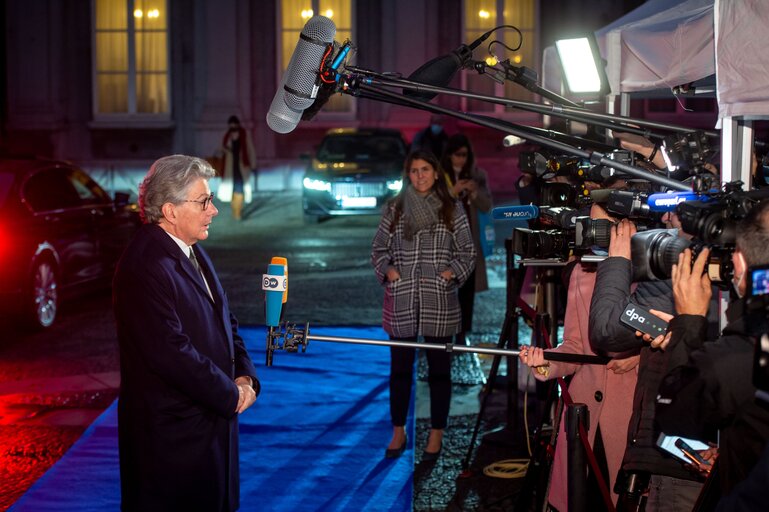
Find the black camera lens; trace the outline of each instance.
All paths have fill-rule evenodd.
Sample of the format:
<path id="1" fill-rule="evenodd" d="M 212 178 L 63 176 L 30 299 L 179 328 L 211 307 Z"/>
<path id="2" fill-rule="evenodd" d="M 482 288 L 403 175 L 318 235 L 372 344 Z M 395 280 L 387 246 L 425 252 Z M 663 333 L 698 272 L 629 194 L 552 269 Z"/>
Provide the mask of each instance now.
<path id="1" fill-rule="evenodd" d="M 736 238 L 736 231 L 735 220 L 729 217 L 729 212 L 725 203 L 711 203 L 700 201 L 687 201 L 679 204 L 676 209 L 683 231 L 708 244 L 716 244 L 721 245 L 734 243 Z"/>
<path id="2" fill-rule="evenodd" d="M 565 206 L 572 206 L 576 204 L 576 193 L 574 187 L 566 183 L 557 183 L 553 182 L 543 184 L 541 188 L 540 199 L 540 203 L 538 204 L 548 205 L 552 207 Z"/>
<path id="3" fill-rule="evenodd" d="M 692 265 L 702 249 L 710 245 L 698 240 L 691 241 L 676 235 L 675 230 L 663 230 L 659 229 L 637 233 L 631 240 L 631 246 L 634 281 L 648 281 L 670 279 L 672 271 L 672 266 L 678 262 L 679 254 L 688 248 L 692 251 Z M 713 283 L 723 289 L 728 289 L 733 275 L 733 268 L 732 259 L 733 247 L 711 247 L 705 270 Z"/>
<path id="4" fill-rule="evenodd" d="M 533 230 L 525 228 L 517 228 L 513 230 L 512 244 L 513 246 L 513 252 L 524 258 L 543 258 L 564 257 L 568 255 L 569 249 L 568 237 L 563 232 L 556 230 Z"/>
<path id="5" fill-rule="evenodd" d="M 602 248 L 608 248 L 610 243 L 611 227 L 615 224 L 607 219 L 592 219 L 588 217 L 578 217 L 576 221 L 575 230 L 575 248 L 586 249 L 595 246 Z"/>
<path id="6" fill-rule="evenodd" d="M 631 238 L 631 251 L 634 277 L 633 281 L 645 281 L 662 280 L 670 278 L 672 265 L 677 263 L 679 254 L 690 245 L 690 241 L 677 235 L 676 230 L 656 229 L 637 233 Z"/>

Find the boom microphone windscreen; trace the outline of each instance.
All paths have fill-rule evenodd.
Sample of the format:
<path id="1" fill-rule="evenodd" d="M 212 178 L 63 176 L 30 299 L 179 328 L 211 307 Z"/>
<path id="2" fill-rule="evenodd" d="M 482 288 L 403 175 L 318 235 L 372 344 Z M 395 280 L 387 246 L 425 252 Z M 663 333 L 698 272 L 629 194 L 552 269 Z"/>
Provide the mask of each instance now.
<path id="1" fill-rule="evenodd" d="M 268 125 L 273 131 L 283 134 L 293 131 L 299 123 L 302 116 L 302 111 L 289 107 L 286 103 L 284 98 L 285 94 L 283 87 L 286 77 L 285 74 L 274 97 L 267 114 L 266 119 Z"/>
<path id="2" fill-rule="evenodd" d="M 336 32 L 335 23 L 330 19 L 323 16 L 314 16 L 306 22 L 285 74 L 286 78 L 283 86 L 285 102 L 292 109 L 302 111 L 313 104 L 318 90 L 318 75 L 323 57 L 333 43 Z"/>

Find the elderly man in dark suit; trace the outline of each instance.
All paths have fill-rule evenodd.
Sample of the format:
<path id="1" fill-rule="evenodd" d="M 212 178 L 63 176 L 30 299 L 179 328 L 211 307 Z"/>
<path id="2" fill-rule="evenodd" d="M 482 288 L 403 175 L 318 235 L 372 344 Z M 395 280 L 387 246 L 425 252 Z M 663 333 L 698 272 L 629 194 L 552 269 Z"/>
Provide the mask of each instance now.
<path id="1" fill-rule="evenodd" d="M 253 404 L 260 389 L 255 369 L 237 329 L 237 322 L 229 309 L 227 298 L 209 258 L 197 242 L 207 239 L 209 226 L 217 213 L 207 181 L 215 174 L 208 163 L 195 157 L 176 155 L 161 158 L 153 164 L 140 187 L 140 205 L 145 223 L 124 253 L 116 271 L 113 296 L 120 349 L 121 383 L 118 412 L 122 510 L 151 511 L 187 510 L 230 511 L 239 509 L 238 415 Z"/>

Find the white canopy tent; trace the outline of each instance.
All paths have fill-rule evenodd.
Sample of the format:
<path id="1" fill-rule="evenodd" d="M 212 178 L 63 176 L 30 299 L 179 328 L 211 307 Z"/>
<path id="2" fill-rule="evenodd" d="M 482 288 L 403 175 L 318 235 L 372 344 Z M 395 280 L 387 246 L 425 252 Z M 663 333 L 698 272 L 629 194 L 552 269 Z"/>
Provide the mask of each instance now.
<path id="1" fill-rule="evenodd" d="M 761 35 L 769 24 L 769 3 L 764 0 L 649 0 L 638 8 L 595 33 L 606 66 L 611 92 L 610 100 L 619 95 L 627 100 L 627 94 L 660 90 L 668 90 L 715 75 L 716 95 L 719 107 L 719 124 L 722 129 L 722 177 L 726 182 L 739 175 L 746 182 L 749 175 L 752 138 L 751 120 L 769 118 L 769 49 Z M 545 49 L 543 60 L 543 82 L 546 89 L 562 91 L 560 69 L 554 47 Z M 615 101 L 609 101 L 610 109 Z"/>

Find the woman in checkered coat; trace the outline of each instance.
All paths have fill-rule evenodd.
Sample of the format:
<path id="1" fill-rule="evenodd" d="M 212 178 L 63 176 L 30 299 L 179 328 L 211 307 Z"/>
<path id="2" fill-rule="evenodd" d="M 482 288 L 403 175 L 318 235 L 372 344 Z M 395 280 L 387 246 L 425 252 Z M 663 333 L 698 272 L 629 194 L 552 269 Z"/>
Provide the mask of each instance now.
<path id="1" fill-rule="evenodd" d="M 420 334 L 429 343 L 447 344 L 461 328 L 461 314 L 457 293 L 458 289 L 473 271 L 476 253 L 468 221 L 464 209 L 453 198 L 444 179 L 437 159 L 431 152 L 418 150 L 409 155 L 405 162 L 402 191 L 384 208 L 383 216 L 372 244 L 372 261 L 377 277 L 384 287 L 383 326 L 392 339 L 415 341 Z M 400 456 L 406 447 L 405 423 L 411 392 L 415 349 L 391 347 L 390 406 L 394 433 L 385 457 L 392 458 Z M 422 460 L 436 460 L 440 452 L 443 432 L 447 424 L 451 391 L 450 368 L 450 352 L 427 350 L 431 410 L 431 431 Z"/>

